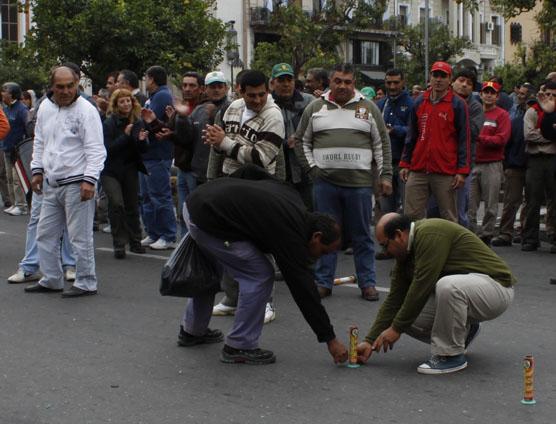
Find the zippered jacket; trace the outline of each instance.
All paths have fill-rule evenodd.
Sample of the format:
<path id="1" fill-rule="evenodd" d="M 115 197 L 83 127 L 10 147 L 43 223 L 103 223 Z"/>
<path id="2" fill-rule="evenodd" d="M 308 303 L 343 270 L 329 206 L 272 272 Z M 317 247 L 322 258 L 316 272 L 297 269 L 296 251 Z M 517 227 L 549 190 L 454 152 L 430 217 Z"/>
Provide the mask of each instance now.
<path id="1" fill-rule="evenodd" d="M 433 103 L 430 98 L 432 90 L 428 90 L 415 101 L 409 125 L 400 167 L 407 168 L 412 171 L 438 174 L 451 175 L 459 174 L 468 175 L 470 171 L 470 131 L 468 107 L 466 102 L 451 90 L 439 101 Z"/>
<path id="2" fill-rule="evenodd" d="M 77 96 L 75 100 L 68 106 L 60 107 L 50 98 L 45 99 L 38 110 L 33 152 L 33 157 L 31 165 L 33 175 L 41 174 L 47 178 L 50 184 L 63 185 L 85 181 L 95 185 L 105 162 L 106 152 L 104 145 L 103 130 L 100 115 L 95 107 L 81 96 Z"/>

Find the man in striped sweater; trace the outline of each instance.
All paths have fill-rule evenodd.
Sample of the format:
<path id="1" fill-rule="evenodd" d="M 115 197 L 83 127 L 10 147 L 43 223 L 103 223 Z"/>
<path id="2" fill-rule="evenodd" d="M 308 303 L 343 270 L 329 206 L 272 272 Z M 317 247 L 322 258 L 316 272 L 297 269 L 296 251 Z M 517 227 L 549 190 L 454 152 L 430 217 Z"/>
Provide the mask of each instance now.
<path id="1" fill-rule="evenodd" d="M 297 139 L 302 141 L 302 152 L 298 141 L 298 152 L 300 161 L 313 178 L 315 210 L 330 214 L 346 227 L 344 233 L 350 235 L 353 246 L 357 280 L 364 299 L 371 301 L 378 300 L 378 293 L 375 288 L 376 278 L 374 259 L 374 247 L 370 229 L 372 202 L 372 167 L 377 166 L 382 192 L 388 196 L 392 190 L 392 169 L 390 139 L 380 111 L 373 102 L 366 100 L 355 88 L 355 72 L 351 65 L 344 64 L 335 66 L 330 79 L 330 90 L 306 107 L 296 134 Z M 321 257 L 316 266 L 315 277 L 321 297 L 329 296 L 332 290 L 337 258 L 335 252 Z"/>

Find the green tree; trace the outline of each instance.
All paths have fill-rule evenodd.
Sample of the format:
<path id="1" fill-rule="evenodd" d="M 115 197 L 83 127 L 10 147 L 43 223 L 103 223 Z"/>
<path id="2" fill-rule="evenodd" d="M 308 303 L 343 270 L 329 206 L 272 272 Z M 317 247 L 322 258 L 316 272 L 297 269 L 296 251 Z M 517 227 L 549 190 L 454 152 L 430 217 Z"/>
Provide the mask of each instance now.
<path id="1" fill-rule="evenodd" d="M 0 82 L 12 81 L 17 83 L 24 89 L 32 89 L 38 92 L 43 90 L 47 86 L 49 70 L 54 63 L 53 61 L 47 62 L 39 61 L 37 57 L 32 50 L 25 46 L 9 42 L 3 42 L 0 46 Z"/>
<path id="2" fill-rule="evenodd" d="M 407 26 L 400 33 L 397 39 L 397 43 L 400 48 L 396 58 L 397 66 L 405 72 L 408 85 L 419 84 L 423 85 L 423 72 L 425 66 L 424 23 L 414 26 Z M 449 62 L 453 57 L 461 54 L 464 48 L 468 48 L 473 45 L 467 38 L 453 37 L 448 26 L 437 20 L 431 20 L 429 23 L 429 63 L 431 64 L 436 61 L 444 61 Z"/>
<path id="3" fill-rule="evenodd" d="M 207 71 L 222 60 L 221 43 L 225 33 L 224 24 L 213 15 L 216 0 L 30 0 L 33 13 L 34 24 L 27 41 L 30 47 L 36 50 L 39 59 L 48 62 L 55 58 L 58 62 L 69 61 L 77 63 L 85 74 L 98 84 L 103 84 L 106 76 L 110 71 L 125 68 L 131 69 L 141 75 L 149 65 L 157 64 L 163 66 L 172 74 L 178 74 L 189 69 Z"/>
<path id="4" fill-rule="evenodd" d="M 386 0 L 378 0 L 371 5 L 362 0 L 327 1 L 322 11 L 310 14 L 305 11 L 297 4 L 291 4 L 286 7 L 278 7 L 272 14 L 268 28 L 277 35 L 279 41 L 275 43 L 260 43 L 256 46 L 253 60 L 251 67 L 268 73 L 273 64 L 283 61 L 291 64 L 295 72 L 299 73 L 306 68 L 317 66 L 328 66 L 340 60 L 337 48 L 343 41 L 349 38 L 357 31 L 381 24 L 381 18 L 386 6 Z"/>

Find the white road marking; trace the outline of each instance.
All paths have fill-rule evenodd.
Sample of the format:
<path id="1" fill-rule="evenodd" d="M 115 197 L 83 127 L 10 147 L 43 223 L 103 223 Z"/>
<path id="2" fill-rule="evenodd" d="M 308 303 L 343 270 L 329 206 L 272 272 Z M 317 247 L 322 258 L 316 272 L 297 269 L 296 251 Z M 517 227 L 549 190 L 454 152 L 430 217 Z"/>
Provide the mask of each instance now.
<path id="1" fill-rule="evenodd" d="M 158 259 L 166 261 L 169 258 L 166 256 L 151 254 L 139 254 L 131 252 L 126 252 L 127 255 L 136 256 L 145 258 L 149 258 Z M 342 286 L 353 288 L 359 288 L 357 284 L 351 283 L 344 283 L 346 284 L 341 284 L 334 287 Z M 389 293 L 390 289 L 389 288 L 376 286 L 376 290 L 380 292 Z M 96 250 L 113 253 L 113 249 L 109 248 L 99 247 L 101 248 L 96 248 Z"/>

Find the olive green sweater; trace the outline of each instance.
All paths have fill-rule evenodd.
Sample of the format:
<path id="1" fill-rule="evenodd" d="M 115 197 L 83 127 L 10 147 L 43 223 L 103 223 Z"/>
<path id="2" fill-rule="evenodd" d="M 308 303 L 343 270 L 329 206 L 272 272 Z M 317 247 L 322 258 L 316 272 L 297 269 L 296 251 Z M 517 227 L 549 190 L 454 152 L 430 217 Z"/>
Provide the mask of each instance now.
<path id="1" fill-rule="evenodd" d="M 455 223 L 441 219 L 428 219 L 415 222 L 409 241 L 409 255 L 404 262 L 397 261 L 392 271 L 390 293 L 381 307 L 366 340 L 371 343 L 386 329 L 390 326 L 401 333 L 410 327 L 422 310 L 430 295 L 434 292 L 437 281 L 447 275 L 477 273 L 486 274 L 505 287 L 513 286 L 516 281 L 507 264 L 469 230 Z"/>

